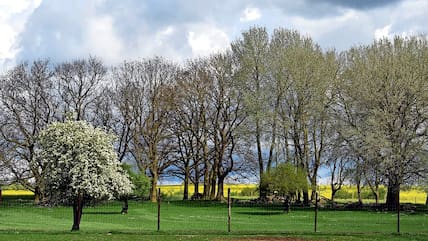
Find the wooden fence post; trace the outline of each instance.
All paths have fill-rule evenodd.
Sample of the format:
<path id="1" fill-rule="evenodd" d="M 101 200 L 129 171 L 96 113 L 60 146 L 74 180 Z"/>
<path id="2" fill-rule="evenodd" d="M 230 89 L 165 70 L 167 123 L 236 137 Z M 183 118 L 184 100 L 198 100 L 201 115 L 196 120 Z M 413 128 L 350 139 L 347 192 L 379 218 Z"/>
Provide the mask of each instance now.
<path id="1" fill-rule="evenodd" d="M 315 195 L 315 212 L 314 227 L 314 232 L 317 232 L 317 222 L 318 206 L 318 192 L 316 192 Z"/>
<path id="2" fill-rule="evenodd" d="M 228 188 L 228 232 L 232 231 L 231 230 L 231 203 L 230 188 Z"/>
<path id="3" fill-rule="evenodd" d="M 161 200 L 161 190 L 159 187 L 157 197 L 157 209 L 158 207 L 157 212 L 158 210 L 157 215 L 157 231 L 161 230 L 160 229 L 160 216 Z"/>
<path id="4" fill-rule="evenodd" d="M 400 233 L 400 198 L 399 196 L 400 192 L 398 192 L 397 199 L 396 204 L 397 202 L 397 208 L 396 206 L 397 212 L 397 233 Z"/>

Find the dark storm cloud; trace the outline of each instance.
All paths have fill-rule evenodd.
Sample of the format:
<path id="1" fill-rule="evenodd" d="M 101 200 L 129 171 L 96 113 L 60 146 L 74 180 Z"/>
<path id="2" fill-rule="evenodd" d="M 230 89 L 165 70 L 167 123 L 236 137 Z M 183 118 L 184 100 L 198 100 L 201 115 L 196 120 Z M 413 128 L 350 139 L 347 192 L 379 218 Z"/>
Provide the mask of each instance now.
<path id="1" fill-rule="evenodd" d="M 368 10 L 382 7 L 391 6 L 403 1 L 401 0 L 302 0 L 298 1 L 292 0 L 268 0 L 264 5 L 263 2 L 257 3 L 256 4 L 261 7 L 277 8 L 281 9 L 285 13 L 291 15 L 302 16 L 306 18 L 314 19 L 318 18 L 335 16 L 341 14 L 344 10 L 348 9 L 363 10 Z"/>
<path id="2" fill-rule="evenodd" d="M 334 6 L 338 6 L 355 9 L 362 10 L 366 10 L 379 7 L 382 7 L 395 4 L 402 1 L 403 0 L 307 0 L 309 4 L 310 3 L 315 4 L 326 3 L 329 5 Z"/>

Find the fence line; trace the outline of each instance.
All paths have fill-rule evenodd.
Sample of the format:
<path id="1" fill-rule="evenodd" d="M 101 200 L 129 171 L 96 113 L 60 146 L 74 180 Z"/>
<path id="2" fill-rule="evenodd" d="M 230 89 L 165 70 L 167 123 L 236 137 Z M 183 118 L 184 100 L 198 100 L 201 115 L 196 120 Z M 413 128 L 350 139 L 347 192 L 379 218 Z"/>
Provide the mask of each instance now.
<path id="1" fill-rule="evenodd" d="M 367 206 L 362 209 L 349 210 L 345 209 L 330 209 L 320 205 L 320 199 L 317 192 L 316 204 L 311 207 L 293 207 L 290 213 L 286 213 L 286 207 L 282 204 L 270 204 L 246 200 L 231 199 L 230 188 L 227 192 L 227 202 L 199 201 L 176 201 L 165 199 L 161 195 L 160 187 L 157 191 L 157 203 L 129 200 L 129 214 L 120 214 L 122 203 L 118 201 L 98 203 L 94 206 L 88 205 L 83 209 L 82 230 L 154 231 L 160 231 L 162 221 L 162 231 L 172 231 L 243 232 L 355 232 L 363 233 L 382 232 L 428 233 L 428 206 L 407 204 L 397 207 L 396 211 L 377 210 L 371 209 Z M 0 230 L 68 230 L 72 222 L 72 212 L 71 207 L 57 206 L 59 207 L 39 206 L 33 205 L 32 200 L 3 198 L 0 204 Z"/>

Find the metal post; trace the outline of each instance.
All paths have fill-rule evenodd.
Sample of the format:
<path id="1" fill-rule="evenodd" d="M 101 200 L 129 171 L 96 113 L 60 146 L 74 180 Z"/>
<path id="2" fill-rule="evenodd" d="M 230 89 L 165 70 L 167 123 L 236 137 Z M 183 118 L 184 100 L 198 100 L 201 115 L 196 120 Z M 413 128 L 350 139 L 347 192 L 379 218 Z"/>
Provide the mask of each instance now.
<path id="1" fill-rule="evenodd" d="M 157 231 L 161 230 L 160 229 L 160 216 L 161 200 L 161 190 L 159 187 L 157 197 L 157 205 L 158 209 L 157 216 Z"/>
<path id="2" fill-rule="evenodd" d="M 318 206 L 318 192 L 316 192 L 315 197 L 316 198 L 315 201 L 315 212 L 314 227 L 314 232 L 317 232 L 317 222 Z"/>
<path id="3" fill-rule="evenodd" d="M 232 231 L 231 230 L 231 203 L 230 188 L 228 188 L 228 232 Z"/>

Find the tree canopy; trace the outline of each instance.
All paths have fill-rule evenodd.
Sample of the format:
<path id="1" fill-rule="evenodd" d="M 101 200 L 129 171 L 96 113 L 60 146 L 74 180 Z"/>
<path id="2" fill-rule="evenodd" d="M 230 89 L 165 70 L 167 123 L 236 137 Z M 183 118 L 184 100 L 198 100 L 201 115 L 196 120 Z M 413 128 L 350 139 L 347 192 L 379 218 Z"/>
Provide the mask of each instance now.
<path id="1" fill-rule="evenodd" d="M 43 163 L 43 175 L 46 185 L 45 190 L 48 197 L 48 201 L 54 204 L 63 203 L 73 203 L 74 211 L 74 219 L 73 230 L 78 230 L 82 213 L 83 201 L 88 199 L 92 200 L 109 199 L 132 193 L 132 184 L 127 174 L 122 168 L 120 164 L 117 160 L 117 155 L 113 147 L 114 136 L 107 133 L 103 130 L 98 128 L 94 128 L 89 124 L 84 121 L 74 121 L 66 120 L 64 123 L 56 122 L 49 125 L 40 133 L 38 143 L 40 148 L 36 158 L 38 163 Z"/>

